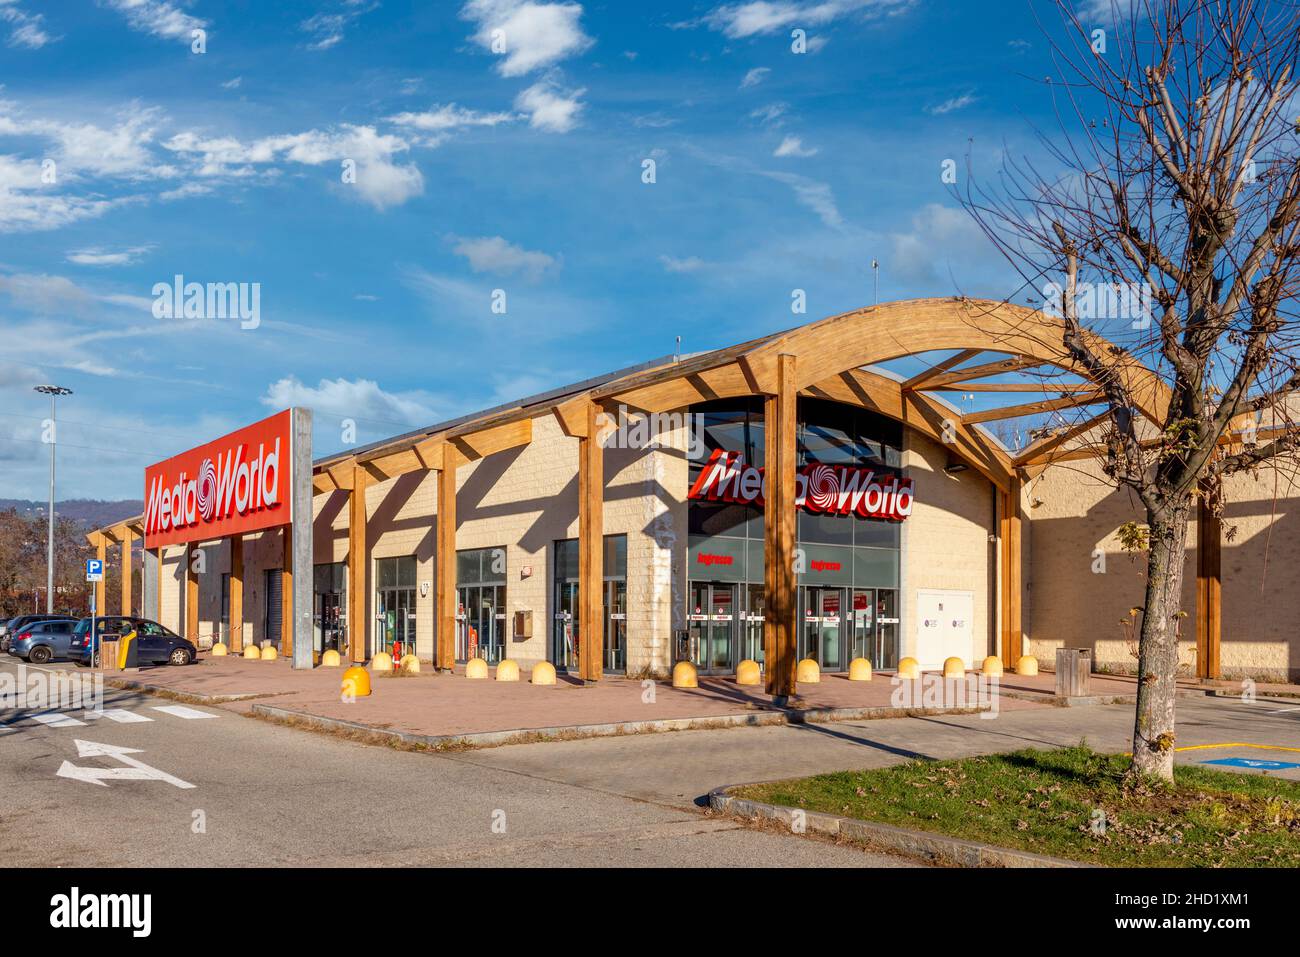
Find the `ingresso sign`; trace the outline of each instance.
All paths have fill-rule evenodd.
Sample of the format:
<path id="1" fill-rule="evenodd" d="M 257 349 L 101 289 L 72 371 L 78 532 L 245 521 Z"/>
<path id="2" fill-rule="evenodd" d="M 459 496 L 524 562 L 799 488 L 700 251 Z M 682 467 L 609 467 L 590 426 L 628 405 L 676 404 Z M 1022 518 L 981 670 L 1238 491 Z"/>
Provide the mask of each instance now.
<path id="1" fill-rule="evenodd" d="M 152 548 L 260 530 L 290 524 L 292 516 L 292 410 L 287 410 L 145 469 L 145 548 Z"/>
<path id="2" fill-rule="evenodd" d="M 845 515 L 856 514 L 865 518 L 881 518 L 901 521 L 911 514 L 914 498 L 912 480 L 887 474 L 879 481 L 873 469 L 810 463 L 796 473 L 796 506 L 810 512 Z M 765 478 L 763 469 L 746 464 L 742 453 L 716 449 L 687 495 L 692 500 L 719 501 L 760 506 L 764 504 Z"/>

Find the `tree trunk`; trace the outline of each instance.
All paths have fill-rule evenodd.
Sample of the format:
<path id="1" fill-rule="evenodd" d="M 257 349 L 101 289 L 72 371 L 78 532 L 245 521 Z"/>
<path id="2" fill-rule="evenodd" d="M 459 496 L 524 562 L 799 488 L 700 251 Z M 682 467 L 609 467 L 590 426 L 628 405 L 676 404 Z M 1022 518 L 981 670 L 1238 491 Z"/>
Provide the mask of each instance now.
<path id="1" fill-rule="evenodd" d="M 1149 539 L 1146 594 L 1139 644 L 1138 686 L 1133 745 L 1132 771 L 1156 777 L 1172 782 L 1175 721 L 1175 700 L 1179 625 L 1181 617 L 1181 596 L 1186 550 L 1186 538 L 1190 507 L 1187 503 L 1158 512 L 1148 511 Z"/>

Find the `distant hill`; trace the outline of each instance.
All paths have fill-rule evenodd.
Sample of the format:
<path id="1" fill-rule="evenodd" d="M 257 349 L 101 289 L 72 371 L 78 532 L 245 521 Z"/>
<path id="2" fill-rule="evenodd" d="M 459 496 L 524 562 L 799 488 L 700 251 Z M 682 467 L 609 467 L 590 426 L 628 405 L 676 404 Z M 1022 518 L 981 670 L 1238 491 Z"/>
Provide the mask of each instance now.
<path id="1" fill-rule="evenodd" d="M 56 503 L 56 516 L 69 518 L 88 529 L 97 528 L 143 514 L 143 500 L 126 500 L 110 501 L 74 499 Z M 14 509 L 24 516 L 44 515 L 47 503 L 28 500 L 0 499 L 0 510 Z"/>

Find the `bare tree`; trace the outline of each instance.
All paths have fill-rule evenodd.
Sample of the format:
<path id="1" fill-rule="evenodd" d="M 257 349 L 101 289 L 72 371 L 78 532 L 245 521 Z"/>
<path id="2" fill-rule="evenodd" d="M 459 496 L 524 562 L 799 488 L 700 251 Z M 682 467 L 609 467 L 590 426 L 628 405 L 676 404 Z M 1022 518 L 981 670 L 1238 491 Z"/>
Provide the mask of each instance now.
<path id="1" fill-rule="evenodd" d="M 1188 523 L 1199 496 L 1218 503 L 1224 477 L 1257 468 L 1300 447 L 1300 432 L 1289 414 L 1288 395 L 1299 387 L 1295 326 L 1300 190 L 1296 73 L 1300 18 L 1295 5 L 1243 0 L 1138 0 L 1115 4 L 1103 22 L 1085 23 L 1060 0 L 1061 29 L 1046 30 L 1058 74 L 1044 81 L 1055 102 L 1060 131 L 1040 137 L 1046 159 L 1006 161 L 994 182 L 968 187 L 961 201 L 1030 287 L 1043 293 L 1043 308 L 1063 319 L 1064 346 L 1076 364 L 1101 386 L 1104 411 L 1097 428 L 1104 472 L 1117 486 L 1132 488 L 1145 510 L 1146 582 L 1139 641 L 1138 690 L 1132 765 L 1134 772 L 1172 780 L 1178 623 Z M 1168 391 L 1158 397 L 1138 396 L 1119 368 L 1135 359 L 1156 372 Z M 1093 332 L 1116 344 L 1115 350 L 1097 349 Z"/>

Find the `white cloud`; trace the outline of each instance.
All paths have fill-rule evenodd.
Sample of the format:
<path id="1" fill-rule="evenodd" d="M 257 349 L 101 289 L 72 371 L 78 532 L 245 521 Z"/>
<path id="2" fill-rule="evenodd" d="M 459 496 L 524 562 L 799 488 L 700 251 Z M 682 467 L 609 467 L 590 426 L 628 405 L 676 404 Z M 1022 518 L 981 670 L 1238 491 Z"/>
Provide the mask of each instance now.
<path id="1" fill-rule="evenodd" d="M 768 125 L 780 125 L 783 117 L 788 110 L 788 104 L 781 102 L 775 102 L 751 111 L 750 118 Z"/>
<path id="2" fill-rule="evenodd" d="M 399 137 L 378 134 L 373 127 L 344 125 L 338 130 L 311 130 L 295 134 L 271 136 L 247 142 L 231 137 L 204 138 L 192 132 L 179 133 L 164 143 L 165 148 L 184 156 L 197 159 L 199 175 L 217 177 L 254 175 L 260 168 L 279 161 L 318 166 L 328 162 L 355 161 L 356 182 L 345 184 L 344 189 L 355 189 L 363 201 L 380 210 L 400 204 L 424 191 L 423 176 L 414 164 L 403 165 L 395 162 L 395 156 L 410 149 L 409 143 Z"/>
<path id="3" fill-rule="evenodd" d="M 678 258 L 666 255 L 659 255 L 659 260 L 667 271 L 671 273 L 688 273 L 698 271 L 707 265 L 703 260 L 695 256 L 683 258 Z"/>
<path id="4" fill-rule="evenodd" d="M 745 89 L 759 85 L 763 80 L 767 74 L 771 72 L 770 68 L 764 67 L 758 67 L 749 70 L 745 75 L 741 82 L 739 89 Z"/>
<path id="5" fill-rule="evenodd" d="M 797 202 L 816 213 L 826 226 L 839 229 L 845 224 L 838 210 L 831 187 L 827 184 L 794 174 L 768 171 L 761 174 L 787 185 L 793 189 Z"/>
<path id="6" fill-rule="evenodd" d="M 515 108 L 529 115 L 530 126 L 545 132 L 566 133 L 573 129 L 584 106 L 580 99 L 586 89 L 564 90 L 550 80 L 543 80 L 522 91 L 515 100 Z"/>
<path id="7" fill-rule="evenodd" d="M 968 92 L 948 99 L 938 104 L 924 108 L 926 112 L 933 115 L 944 115 L 964 108 L 976 102 L 979 98 L 972 93 Z"/>
<path id="8" fill-rule="evenodd" d="M 505 77 L 521 76 L 585 52 L 595 41 L 584 33 L 579 22 L 584 9 L 577 3 L 541 3 L 530 0 L 469 0 L 462 9 L 461 18 L 477 23 L 478 29 L 472 38 L 485 49 L 501 57 L 496 70 Z"/>
<path id="9" fill-rule="evenodd" d="M 70 251 L 67 256 L 68 261 L 81 265 L 96 266 L 108 266 L 131 265 L 138 261 L 140 257 L 151 251 L 154 247 L 150 245 L 144 245 L 118 250 L 111 250 L 100 247 L 94 247 Z"/>
<path id="10" fill-rule="evenodd" d="M 421 140 L 421 145 L 436 146 L 444 140 L 447 134 L 469 127 L 492 127 L 504 123 L 512 122 L 520 118 L 517 114 L 506 112 L 484 113 L 459 107 L 453 103 L 445 105 L 435 105 L 424 112 L 404 112 L 388 117 L 388 121 L 396 125 L 431 135 Z"/>
<path id="11" fill-rule="evenodd" d="M 209 22 L 186 13 L 166 0 L 99 0 L 102 4 L 123 14 L 132 29 L 164 39 L 183 39 L 189 42 L 193 30 L 206 28 Z"/>
<path id="12" fill-rule="evenodd" d="M 363 378 L 349 380 L 344 378 L 330 379 L 322 378 L 315 387 L 306 385 L 293 376 L 288 376 L 270 384 L 260 400 L 263 405 L 275 409 L 297 406 L 309 407 L 324 413 L 334 414 L 377 424 L 421 426 L 432 423 L 439 418 L 428 394 L 419 391 L 389 392 L 382 389 L 376 381 Z"/>
<path id="13" fill-rule="evenodd" d="M 115 125 L 104 127 L 85 122 L 70 122 L 53 119 L 32 118 L 16 110 L 13 104 L 0 102 L 0 134 L 41 137 L 54 144 L 53 158 L 56 162 L 58 179 L 72 174 L 143 179 L 176 175 L 176 169 L 157 162 L 150 149 L 161 115 L 159 110 L 132 104 L 118 111 Z"/>
<path id="14" fill-rule="evenodd" d="M 135 201 L 130 197 L 111 199 L 72 196 L 58 192 L 56 186 L 42 183 L 42 165 L 34 160 L 23 160 L 12 156 L 0 155 L 0 233 L 50 230 L 83 220 L 99 217 L 114 207 Z"/>
<path id="15" fill-rule="evenodd" d="M 521 273 L 534 280 L 557 265 L 557 258 L 543 252 L 526 250 L 510 243 L 501 236 L 474 238 L 458 238 L 453 249 L 456 255 L 466 258 L 473 272 L 488 272 L 498 274 L 510 274 Z"/>
<path id="16" fill-rule="evenodd" d="M 345 31 L 354 20 L 377 7 L 379 3 L 372 3 L 367 0 L 342 0 L 342 6 L 337 6 L 330 12 L 319 12 L 300 23 L 300 29 L 312 36 L 313 40 L 308 44 L 308 48 L 314 50 L 328 50 L 343 40 Z"/>
<path id="17" fill-rule="evenodd" d="M 902 12 L 913 5 L 914 0 L 816 0 L 806 3 L 789 0 L 752 0 L 752 2 L 727 4 L 717 7 L 704 16 L 701 22 L 733 39 L 773 33 L 788 27 L 806 27 L 824 25 L 842 17 L 855 14 L 864 19 L 873 19 Z"/>
<path id="18" fill-rule="evenodd" d="M 945 271 L 936 267 L 952 258 L 968 258 L 972 255 L 989 251 L 991 246 L 978 225 L 966 211 L 931 203 L 912 216 L 910 231 L 890 235 L 892 255 L 885 265 L 897 278 L 919 284 L 932 284 L 948 278 Z"/>
<path id="19" fill-rule="evenodd" d="M 51 37 L 43 27 L 44 16 L 40 14 L 29 14 L 18 5 L 17 0 L 0 0 L 0 20 L 9 23 L 11 27 L 7 45 L 14 48 L 39 49 L 58 38 Z"/>
<path id="20" fill-rule="evenodd" d="M 242 76 L 236 76 L 230 80 L 222 83 L 222 88 L 231 90 L 240 88 L 242 81 Z"/>
<path id="21" fill-rule="evenodd" d="M 786 136 L 773 152 L 775 157 L 789 157 L 804 158 L 813 156 L 818 152 L 818 148 L 805 148 L 800 137 Z"/>

